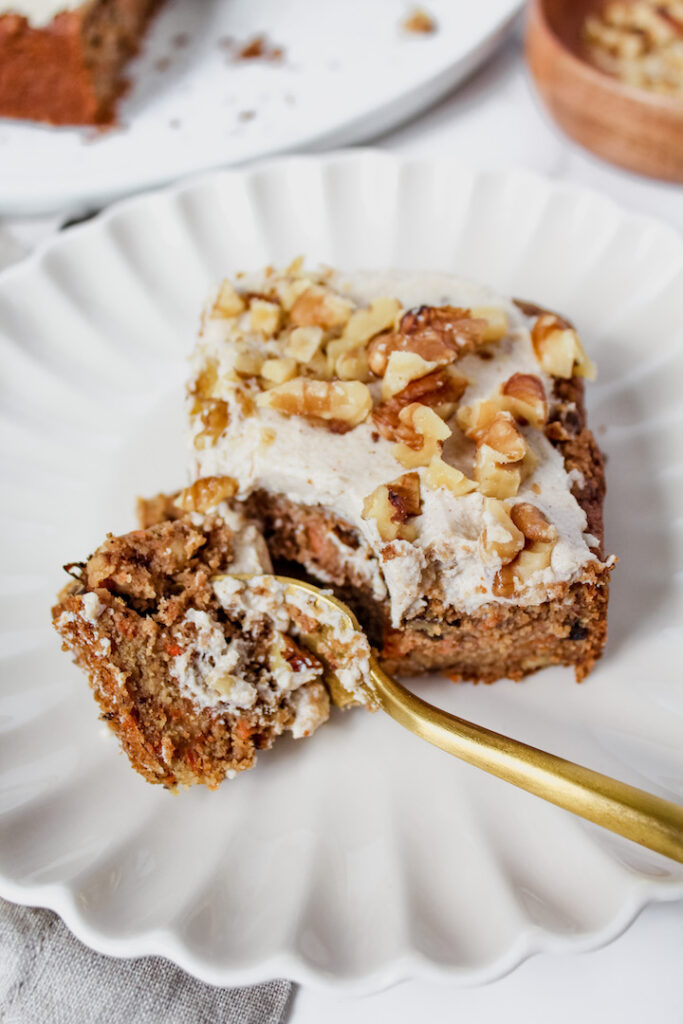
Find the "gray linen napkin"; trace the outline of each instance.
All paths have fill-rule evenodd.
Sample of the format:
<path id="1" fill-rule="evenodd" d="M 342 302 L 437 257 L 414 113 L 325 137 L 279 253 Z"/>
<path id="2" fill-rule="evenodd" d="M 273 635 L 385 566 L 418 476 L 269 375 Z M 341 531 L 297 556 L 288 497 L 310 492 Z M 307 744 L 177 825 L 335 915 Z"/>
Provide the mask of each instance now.
<path id="1" fill-rule="evenodd" d="M 57 915 L 49 911 L 22 907 L 0 900 L 0 1023 L 5 1024 L 280 1024 L 286 1016 L 292 985 L 281 979 L 249 988 L 217 988 L 203 984 L 161 958 L 151 957 L 134 960 L 113 959 L 93 952 L 73 937 Z"/>

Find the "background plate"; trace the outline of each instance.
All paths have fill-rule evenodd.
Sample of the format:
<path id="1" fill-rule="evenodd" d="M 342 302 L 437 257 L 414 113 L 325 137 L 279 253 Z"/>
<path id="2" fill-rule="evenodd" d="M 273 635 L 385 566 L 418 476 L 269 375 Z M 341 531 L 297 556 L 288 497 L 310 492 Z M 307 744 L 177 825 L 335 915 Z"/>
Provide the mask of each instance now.
<path id="1" fill-rule="evenodd" d="M 130 67 L 133 89 L 120 108 L 121 129 L 102 133 L 87 129 L 54 129 L 0 120 L 0 214 L 76 213 L 121 195 L 220 165 L 235 164 L 281 151 L 354 143 L 382 133 L 437 100 L 477 66 L 492 50 L 520 5 L 520 0 L 489 0 L 474 5 L 466 0 L 431 0 L 428 6 L 439 26 L 431 36 L 401 32 L 400 25 L 411 5 L 403 0 L 212 0 L 167 0 L 145 43 L 143 56 Z M 262 60 L 234 61 L 236 51 L 257 34 L 266 34 L 270 45 L 285 48 L 282 62 Z"/>
<path id="2" fill-rule="evenodd" d="M 458 271 L 567 312 L 577 323 L 601 374 L 589 391 L 591 421 L 609 456 L 608 547 L 622 557 L 613 577 L 610 640 L 604 661 L 581 687 L 567 669 L 547 670 L 522 684 L 454 685 L 438 678 L 414 683 L 420 693 L 452 711 L 681 802 L 683 796 L 682 586 L 683 430 L 683 241 L 666 227 L 624 213 L 607 200 L 524 173 L 480 173 L 454 162 L 414 162 L 362 151 L 323 158 L 291 158 L 128 201 L 92 222 L 59 235 L 29 260 L 0 276 L 1 444 L 0 622 L 0 895 L 57 909 L 78 937 L 99 950 L 120 955 L 163 954 L 208 982 L 240 984 L 277 975 L 368 990 L 408 976 L 473 982 L 495 977 L 535 950 L 587 949 L 618 933 L 646 901 L 683 896 L 683 867 L 648 853 L 456 761 L 421 742 L 380 714 L 341 713 L 303 745 L 284 739 L 257 767 L 214 794 L 198 789 L 174 797 L 136 777 L 101 724 L 84 680 L 62 653 L 47 621 L 52 596 L 64 579 L 60 564 L 87 554 L 108 531 L 133 527 L 133 495 L 177 486 L 183 476 L 182 383 L 202 301 L 210 284 L 223 273 L 289 260 L 300 252 L 345 268 L 394 266 Z"/>

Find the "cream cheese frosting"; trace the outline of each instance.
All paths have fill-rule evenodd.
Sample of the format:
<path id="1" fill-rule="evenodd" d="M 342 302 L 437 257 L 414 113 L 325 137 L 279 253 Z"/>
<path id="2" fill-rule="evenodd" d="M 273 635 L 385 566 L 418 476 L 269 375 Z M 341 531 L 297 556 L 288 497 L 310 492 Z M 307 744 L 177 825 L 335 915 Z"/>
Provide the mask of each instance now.
<path id="1" fill-rule="evenodd" d="M 41 27 L 49 24 L 57 14 L 63 11 L 73 10 L 83 5 L 82 0 L 43 0 L 15 0 L 10 4 L 0 6 L 0 16 L 4 14 L 17 14 L 23 16 L 34 26 Z"/>
<path id="2" fill-rule="evenodd" d="M 563 458 L 541 431 L 525 425 L 520 429 L 539 462 L 533 474 L 522 483 L 515 501 L 533 503 L 558 530 L 549 566 L 533 574 L 513 600 L 495 594 L 492 587 L 502 561 L 484 550 L 482 537 L 500 528 L 491 515 L 487 499 L 478 491 L 458 497 L 444 487 L 428 487 L 423 466 L 417 469 L 421 482 L 422 510 L 414 520 L 417 538 L 392 542 L 394 558 L 382 561 L 383 544 L 375 520 L 362 518 L 364 500 L 379 485 L 400 477 L 406 470 L 393 455 L 393 443 L 378 435 L 371 418 L 342 435 L 295 415 L 287 416 L 266 407 L 245 410 L 235 399 L 234 370 L 236 337 L 255 350 L 275 355 L 274 343 L 251 331 L 246 315 L 231 320 L 212 313 L 213 303 L 208 306 L 192 363 L 194 377 L 210 362 L 218 368 L 213 394 L 228 402 L 231 419 L 214 444 L 198 447 L 193 443 L 202 426 L 195 420 L 190 427 L 191 476 L 230 475 L 238 481 L 240 499 L 259 489 L 282 494 L 297 504 L 324 506 L 353 526 L 362 542 L 360 548 L 348 551 L 348 559 L 361 562 L 378 598 L 387 591 L 394 626 L 421 613 L 425 605 L 424 591 L 437 586 L 445 605 L 470 613 L 490 601 L 535 605 L 547 600 L 554 584 L 575 581 L 589 563 L 596 562 L 584 512 L 571 491 L 573 480 L 564 467 Z M 332 273 L 325 282 L 354 307 L 364 307 L 381 295 L 397 298 L 405 311 L 420 306 L 494 307 L 505 311 L 509 331 L 492 349 L 493 357 L 485 359 L 476 353 L 461 357 L 456 367 L 469 381 L 460 406 L 490 398 L 513 373 L 529 373 L 541 378 L 548 396 L 552 395 L 553 381 L 540 367 L 531 342 L 530 322 L 513 303 L 482 286 L 447 274 L 396 272 Z M 471 476 L 471 447 L 452 420 L 453 433 L 444 447 L 444 459 Z M 241 292 L 262 292 L 268 285 L 268 277 L 249 274 L 238 281 Z M 258 393 L 257 385 L 247 380 L 240 384 L 242 391 Z"/>

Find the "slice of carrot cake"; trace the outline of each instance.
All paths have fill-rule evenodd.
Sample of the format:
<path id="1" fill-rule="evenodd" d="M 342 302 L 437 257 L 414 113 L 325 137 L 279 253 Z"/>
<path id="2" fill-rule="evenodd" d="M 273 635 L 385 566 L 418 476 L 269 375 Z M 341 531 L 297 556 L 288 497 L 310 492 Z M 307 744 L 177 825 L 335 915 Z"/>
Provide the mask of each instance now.
<path id="1" fill-rule="evenodd" d="M 116 101 L 125 87 L 122 72 L 127 62 L 137 51 L 149 19 L 161 0 L 89 0 L 82 2 L 71 0 L 14 0 L 10 3 L 0 1 L 0 117 L 27 119 L 61 125 L 106 124 L 114 119 Z"/>
<path id="2" fill-rule="evenodd" d="M 53 611 L 53 623 L 79 666 L 87 673 L 103 718 L 117 735 L 133 767 L 148 780 L 170 788 L 202 783 L 214 789 L 225 777 L 253 766 L 257 751 L 268 748 L 286 730 L 296 738 L 308 736 L 329 717 L 330 698 L 339 705 L 368 702 L 362 685 L 367 676 L 369 647 L 364 637 L 352 628 L 344 616 L 334 614 L 312 596 L 294 592 L 272 576 L 267 550 L 256 528 L 229 499 L 237 487 L 229 478 L 204 479 L 176 496 L 160 496 L 139 505 L 143 528 L 119 537 L 110 536 L 85 563 L 66 567 L 77 576 L 64 588 Z"/>
<path id="3" fill-rule="evenodd" d="M 388 669 L 408 673 L 442 669 L 457 678 L 491 681 L 504 676 L 517 678 L 553 663 L 573 666 L 580 680 L 600 657 L 606 636 L 609 560 L 603 556 L 604 459 L 585 421 L 584 384 L 595 372 L 571 323 L 532 304 L 511 302 L 480 286 L 443 274 L 377 272 L 346 275 L 329 270 L 309 271 L 297 260 L 291 267 L 225 280 L 208 302 L 193 360 L 189 392 L 191 467 L 194 476 L 229 474 L 239 482 L 238 496 L 261 522 L 272 556 L 298 564 L 314 580 L 328 583 L 353 606 Z"/>

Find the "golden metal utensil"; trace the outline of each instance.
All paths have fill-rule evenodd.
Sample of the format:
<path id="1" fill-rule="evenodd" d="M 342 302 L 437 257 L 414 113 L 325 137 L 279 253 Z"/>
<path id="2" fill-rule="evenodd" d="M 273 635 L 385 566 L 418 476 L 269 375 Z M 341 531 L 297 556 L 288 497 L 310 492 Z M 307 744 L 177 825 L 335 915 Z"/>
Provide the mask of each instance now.
<path id="1" fill-rule="evenodd" d="M 435 707 L 415 695 L 385 673 L 374 656 L 371 656 L 368 688 L 381 708 L 401 725 L 421 738 L 462 760 L 590 821 L 652 850 L 683 863 L 683 807 L 600 773 L 467 721 Z M 285 587 L 306 592 L 349 618 L 354 628 L 360 630 L 357 620 L 348 607 L 331 595 L 308 583 L 284 577 L 276 577 Z"/>

